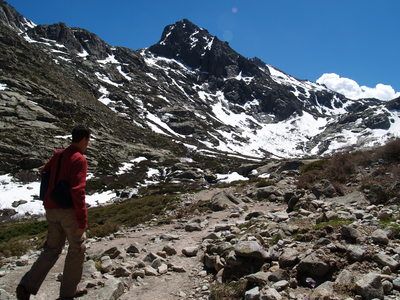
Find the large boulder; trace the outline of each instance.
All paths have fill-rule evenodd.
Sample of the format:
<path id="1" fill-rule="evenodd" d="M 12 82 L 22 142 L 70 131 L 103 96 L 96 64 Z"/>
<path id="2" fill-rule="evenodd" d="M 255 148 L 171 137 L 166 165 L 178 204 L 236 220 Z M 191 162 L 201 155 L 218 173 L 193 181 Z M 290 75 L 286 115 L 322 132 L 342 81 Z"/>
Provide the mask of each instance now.
<path id="1" fill-rule="evenodd" d="M 297 272 L 298 278 L 303 279 L 310 277 L 316 280 L 322 280 L 326 278 L 332 270 L 330 263 L 321 258 L 315 253 L 311 253 L 311 254 L 307 256 L 299 262 L 297 268 Z"/>

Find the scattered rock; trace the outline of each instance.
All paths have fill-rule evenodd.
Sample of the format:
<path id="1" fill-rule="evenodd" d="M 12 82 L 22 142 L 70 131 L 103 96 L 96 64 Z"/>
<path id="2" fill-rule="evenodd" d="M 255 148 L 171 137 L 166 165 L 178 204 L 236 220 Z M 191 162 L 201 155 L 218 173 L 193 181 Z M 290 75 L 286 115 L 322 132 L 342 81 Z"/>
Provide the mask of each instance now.
<path id="1" fill-rule="evenodd" d="M 199 249 L 197 248 L 199 247 L 187 247 L 182 249 L 182 252 L 185 256 L 190 257 L 196 256 Z"/>
<path id="2" fill-rule="evenodd" d="M 384 291 L 382 285 L 381 280 L 379 275 L 374 273 L 368 273 L 370 274 L 364 275 L 360 280 L 356 281 L 355 288 L 355 292 L 359 295 L 360 295 L 365 299 L 370 300 L 375 298 L 382 299 L 383 299 L 384 295 Z"/>

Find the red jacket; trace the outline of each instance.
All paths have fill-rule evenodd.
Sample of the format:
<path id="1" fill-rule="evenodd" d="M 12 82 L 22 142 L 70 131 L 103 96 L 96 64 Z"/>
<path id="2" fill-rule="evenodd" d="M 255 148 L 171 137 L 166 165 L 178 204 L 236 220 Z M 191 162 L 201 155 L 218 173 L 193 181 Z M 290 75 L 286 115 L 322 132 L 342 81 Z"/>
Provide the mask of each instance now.
<path id="1" fill-rule="evenodd" d="M 61 168 L 59 171 L 58 181 L 65 180 L 69 183 L 72 200 L 78 223 L 80 228 L 86 228 L 87 226 L 88 215 L 86 205 L 85 198 L 86 178 L 88 165 L 86 159 L 77 147 L 73 145 L 71 145 L 64 149 L 57 150 L 50 160 L 47 162 L 42 171 L 50 171 L 50 180 L 48 189 L 44 199 L 44 205 L 45 209 L 52 209 L 61 208 L 51 197 L 51 192 L 55 185 L 55 179 L 58 166 L 58 159 L 61 153 L 64 152 L 61 163 Z"/>

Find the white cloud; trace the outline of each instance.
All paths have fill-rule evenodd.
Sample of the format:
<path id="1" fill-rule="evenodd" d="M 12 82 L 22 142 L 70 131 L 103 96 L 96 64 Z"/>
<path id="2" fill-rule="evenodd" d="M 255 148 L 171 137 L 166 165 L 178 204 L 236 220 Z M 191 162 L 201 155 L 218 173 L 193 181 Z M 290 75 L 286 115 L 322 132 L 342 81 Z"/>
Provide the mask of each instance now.
<path id="1" fill-rule="evenodd" d="M 316 82 L 320 84 L 323 84 L 332 90 L 342 94 L 349 98 L 354 100 L 364 98 L 374 98 L 382 100 L 391 100 L 400 96 L 400 92 L 395 91 L 392 86 L 379 83 L 373 88 L 365 86 L 361 86 L 355 81 L 351 79 L 342 77 L 334 73 L 324 73 Z"/>

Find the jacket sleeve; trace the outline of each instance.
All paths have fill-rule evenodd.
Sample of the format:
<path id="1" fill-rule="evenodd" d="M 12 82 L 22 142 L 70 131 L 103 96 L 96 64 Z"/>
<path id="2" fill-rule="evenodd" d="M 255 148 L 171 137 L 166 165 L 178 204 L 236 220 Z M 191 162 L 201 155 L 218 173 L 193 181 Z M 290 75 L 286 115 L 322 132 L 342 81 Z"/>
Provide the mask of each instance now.
<path id="1" fill-rule="evenodd" d="M 86 228 L 87 226 L 88 217 L 85 199 L 86 177 L 88 167 L 86 158 L 82 156 L 76 160 L 72 164 L 70 185 L 71 183 L 71 195 L 73 204 L 78 222 L 79 228 Z"/>

